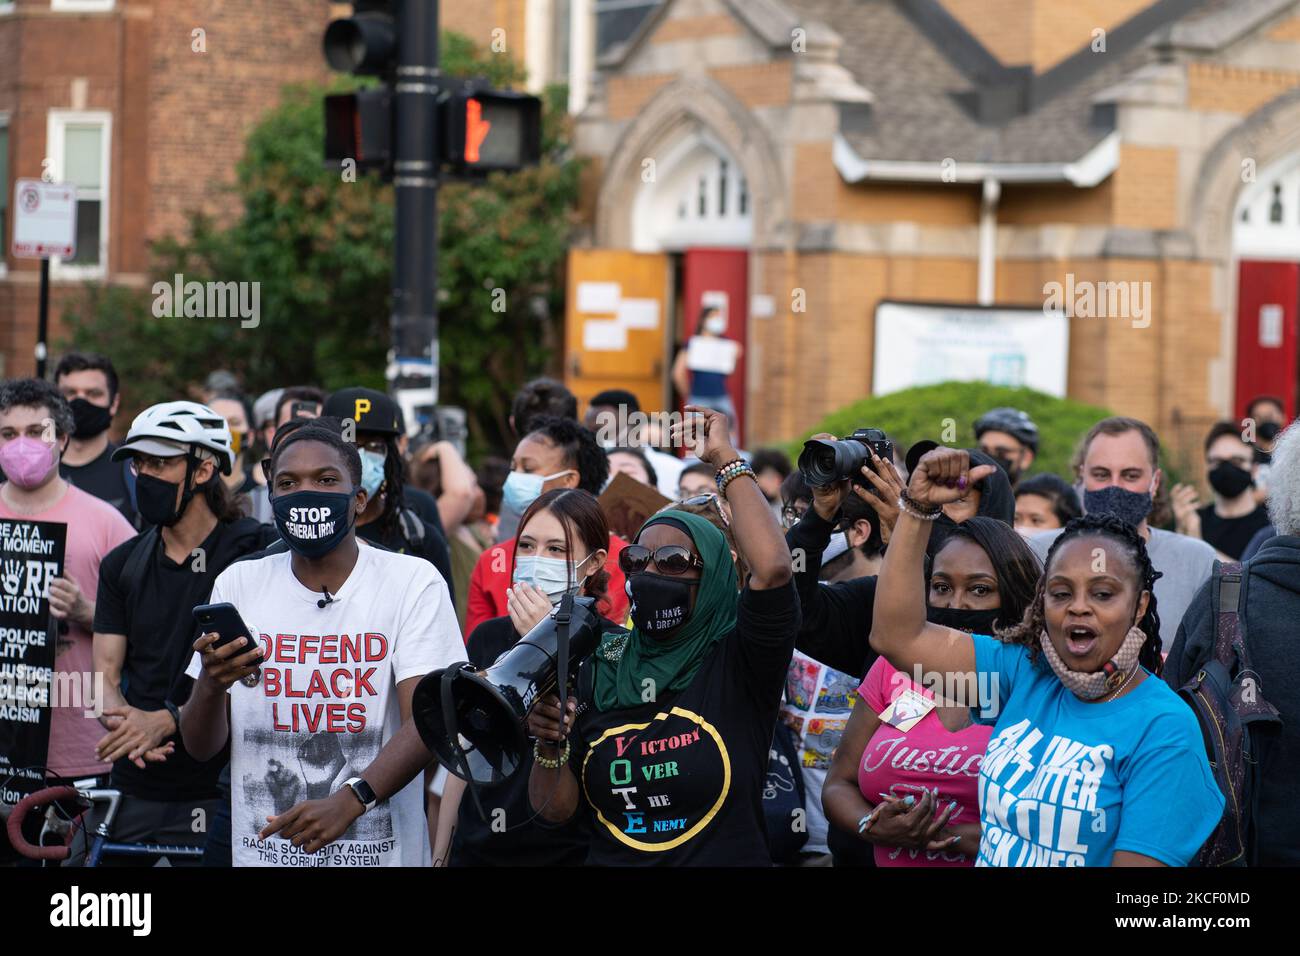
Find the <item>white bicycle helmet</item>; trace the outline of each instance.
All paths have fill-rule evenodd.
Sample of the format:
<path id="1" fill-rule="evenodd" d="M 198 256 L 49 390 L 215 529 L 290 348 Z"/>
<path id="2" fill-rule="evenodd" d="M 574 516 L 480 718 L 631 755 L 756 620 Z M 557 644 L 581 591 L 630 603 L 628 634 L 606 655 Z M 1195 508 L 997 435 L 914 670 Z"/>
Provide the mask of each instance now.
<path id="1" fill-rule="evenodd" d="M 112 460 L 119 460 L 136 453 L 162 457 L 175 457 L 193 449 L 200 450 L 200 457 L 207 457 L 201 452 L 208 452 L 215 458 L 220 472 L 227 475 L 232 473 L 235 459 L 230 429 L 225 419 L 207 406 L 191 401 L 172 401 L 154 405 L 144 410 L 134 419 L 124 442 L 112 454 Z"/>

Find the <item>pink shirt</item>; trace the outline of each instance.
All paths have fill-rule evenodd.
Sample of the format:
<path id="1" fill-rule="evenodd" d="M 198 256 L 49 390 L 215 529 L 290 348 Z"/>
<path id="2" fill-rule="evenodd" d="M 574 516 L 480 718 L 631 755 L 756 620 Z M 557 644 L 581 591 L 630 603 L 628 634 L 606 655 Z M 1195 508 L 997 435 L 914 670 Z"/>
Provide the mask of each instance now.
<path id="1" fill-rule="evenodd" d="M 76 582 L 86 600 L 93 604 L 96 598 L 100 561 L 111 550 L 137 533 L 114 507 L 69 484 L 66 492 L 55 506 L 37 514 L 19 514 L 11 511 L 0 498 L 0 518 L 63 523 L 67 525 L 64 576 Z M 83 777 L 107 773 L 111 765 L 96 760 L 95 746 L 107 732 L 94 716 L 84 716 L 94 702 L 90 699 L 58 699 L 52 713 L 47 765 L 53 772 L 70 777 Z M 67 634 L 60 634 L 56 647 L 54 692 L 63 697 L 79 698 L 95 692 L 93 658 L 93 637 L 91 632 L 69 621 Z"/>
<path id="2" fill-rule="evenodd" d="M 931 710 L 907 732 L 882 721 L 865 748 L 858 770 L 859 787 L 865 799 L 872 805 L 881 803 L 881 793 L 902 797 L 911 795 L 919 799 L 923 788 L 937 794 L 934 804 L 940 813 L 954 799 L 958 805 L 948 822 L 952 825 L 979 822 L 978 783 L 979 767 L 992 734 L 992 727 L 973 723 L 956 732 L 949 731 L 940 720 L 936 709 Z M 877 715 L 909 687 L 934 700 L 934 692 L 917 684 L 879 657 L 857 690 L 862 702 Z M 875 844 L 874 849 L 876 866 L 973 866 L 976 860 L 959 852 L 913 850 Z"/>

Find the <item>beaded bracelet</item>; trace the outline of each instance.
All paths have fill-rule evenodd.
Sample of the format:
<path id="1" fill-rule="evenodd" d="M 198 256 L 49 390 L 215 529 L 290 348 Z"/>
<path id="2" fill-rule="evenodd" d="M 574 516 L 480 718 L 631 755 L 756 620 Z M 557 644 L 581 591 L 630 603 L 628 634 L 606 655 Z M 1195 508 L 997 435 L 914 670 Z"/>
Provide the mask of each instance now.
<path id="1" fill-rule="evenodd" d="M 756 476 L 751 466 L 743 459 L 738 458 L 721 467 L 715 475 L 715 481 L 721 495 L 725 496 L 726 489 L 730 482 L 736 478 L 747 474 L 756 480 Z"/>
<path id="2" fill-rule="evenodd" d="M 542 755 L 539 748 L 540 741 L 534 740 L 533 751 L 535 762 L 540 766 L 548 770 L 557 770 L 568 761 L 570 754 L 570 742 L 566 739 L 563 750 L 557 758 L 547 758 Z"/>
<path id="3" fill-rule="evenodd" d="M 926 510 L 907 494 L 904 489 L 897 502 L 897 506 L 901 511 L 921 520 L 934 521 L 942 514 L 942 506 L 937 506 L 932 510 Z"/>

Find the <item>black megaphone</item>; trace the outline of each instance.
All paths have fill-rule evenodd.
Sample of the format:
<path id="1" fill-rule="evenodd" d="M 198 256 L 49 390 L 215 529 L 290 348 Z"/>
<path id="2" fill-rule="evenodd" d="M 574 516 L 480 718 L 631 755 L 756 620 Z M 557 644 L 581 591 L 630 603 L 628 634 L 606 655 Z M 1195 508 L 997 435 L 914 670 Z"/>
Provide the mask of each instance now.
<path id="1" fill-rule="evenodd" d="M 545 618 L 480 674 L 467 662 L 434 671 L 422 678 L 413 695 L 412 717 L 422 740 L 448 771 L 476 785 L 496 785 L 508 779 L 516 772 L 527 753 L 526 717 L 535 700 L 557 690 L 560 667 L 566 671 L 565 687 L 580 663 L 598 646 L 604 627 L 593 598 L 565 596 L 557 612 Z"/>

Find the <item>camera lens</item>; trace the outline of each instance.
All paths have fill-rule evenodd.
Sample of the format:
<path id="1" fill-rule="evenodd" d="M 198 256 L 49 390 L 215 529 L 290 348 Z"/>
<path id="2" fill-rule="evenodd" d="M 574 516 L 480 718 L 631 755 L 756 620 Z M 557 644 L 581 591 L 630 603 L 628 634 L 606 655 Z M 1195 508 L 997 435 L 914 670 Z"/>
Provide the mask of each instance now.
<path id="1" fill-rule="evenodd" d="M 867 459 L 867 447 L 858 440 L 830 440 L 814 439 L 806 442 L 798 461 L 798 468 L 810 486 L 824 486 L 849 478 L 860 478 L 860 471 Z"/>

